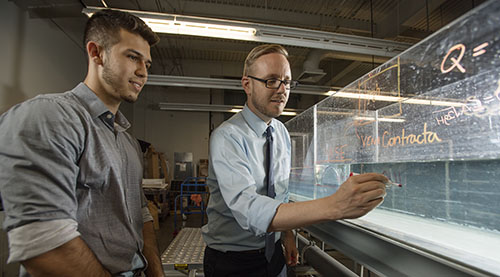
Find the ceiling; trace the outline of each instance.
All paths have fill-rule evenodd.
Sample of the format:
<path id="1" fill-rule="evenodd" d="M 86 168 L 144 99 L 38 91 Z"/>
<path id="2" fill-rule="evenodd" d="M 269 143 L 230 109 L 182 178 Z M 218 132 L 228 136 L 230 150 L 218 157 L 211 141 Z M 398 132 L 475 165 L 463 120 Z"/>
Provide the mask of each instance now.
<path id="1" fill-rule="evenodd" d="M 300 28 L 306 33 L 310 30 L 355 36 L 355 40 L 370 42 L 379 39 L 406 47 L 411 46 L 483 2 L 479 0 L 317 0 L 189 0 L 104 0 L 108 7 L 115 8 L 244 21 L 272 26 L 279 26 L 282 30 Z M 299 44 L 286 45 L 290 55 L 290 61 L 294 71 L 293 78 L 304 84 L 319 86 L 342 87 L 357 79 L 390 58 L 376 55 L 353 53 L 341 50 L 306 47 Z M 152 51 L 152 57 L 155 63 L 151 73 L 158 75 L 171 75 L 193 77 L 184 67 L 185 62 L 226 62 L 243 64 L 246 54 L 259 42 L 160 34 L 161 42 Z M 103 0 L 13 0 L 17 5 L 28 11 L 31 17 L 50 19 L 77 44 L 81 45 L 81 35 L 86 18 L 81 9 L 88 6 L 103 7 Z M 239 76 L 216 76 L 220 78 L 234 78 Z M 307 75 L 308 70 L 315 74 Z"/>

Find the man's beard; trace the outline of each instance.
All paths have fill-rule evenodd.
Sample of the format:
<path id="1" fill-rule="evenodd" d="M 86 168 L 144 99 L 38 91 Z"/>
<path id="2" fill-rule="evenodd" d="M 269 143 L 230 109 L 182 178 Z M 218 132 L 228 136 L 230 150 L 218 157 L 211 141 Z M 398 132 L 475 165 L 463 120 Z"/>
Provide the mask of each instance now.
<path id="1" fill-rule="evenodd" d="M 136 102 L 137 98 L 131 97 L 127 97 L 127 95 L 123 95 L 121 91 L 119 90 L 124 90 L 128 89 L 126 87 L 124 88 L 120 87 L 120 83 L 121 81 L 118 75 L 114 73 L 111 66 L 109 66 L 109 63 L 105 63 L 104 65 L 103 63 L 103 78 L 104 80 L 113 90 L 115 92 L 119 95 L 120 99 L 128 103 L 132 103 Z"/>
<path id="2" fill-rule="evenodd" d="M 260 103 L 256 100 L 258 99 L 252 98 L 251 100 L 254 107 L 262 114 L 270 118 L 276 118 L 280 116 L 282 112 L 274 113 L 267 111 L 266 106 L 264 105 L 260 105 Z"/>

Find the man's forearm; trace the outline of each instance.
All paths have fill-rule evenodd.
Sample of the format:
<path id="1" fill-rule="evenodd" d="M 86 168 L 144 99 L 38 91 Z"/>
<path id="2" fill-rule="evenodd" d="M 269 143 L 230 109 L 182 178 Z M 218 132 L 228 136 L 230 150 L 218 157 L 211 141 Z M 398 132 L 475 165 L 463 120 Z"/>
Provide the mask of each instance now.
<path id="1" fill-rule="evenodd" d="M 314 200 L 294 203 L 284 203 L 279 206 L 273 219 L 268 227 L 268 231 L 282 231 L 294 229 L 329 220 L 347 219 L 356 218 L 364 215 L 373 209 L 382 202 L 385 194 L 385 183 L 389 180 L 384 175 L 373 173 L 367 173 L 361 175 L 353 176 L 347 179 L 334 194 L 323 198 Z"/>
<path id="2" fill-rule="evenodd" d="M 269 227 L 268 231 L 286 231 L 306 226 L 328 220 L 332 220 L 339 219 L 334 216 L 329 216 L 326 210 L 321 208 L 322 204 L 321 201 L 325 201 L 325 198 L 316 200 L 292 203 L 285 203 L 280 205 Z"/>
<path id="3" fill-rule="evenodd" d="M 94 254 L 84 241 L 79 236 L 58 247 L 45 253 L 21 262 L 31 276 L 95 276 L 99 277 L 104 276 L 112 276 L 102 265 L 97 259 Z"/>
<path id="4" fill-rule="evenodd" d="M 164 276 L 158 249 L 157 244 L 156 238 L 152 221 L 144 223 L 143 232 L 144 246 L 143 253 L 147 260 L 148 264 L 146 271 L 146 276 Z"/>

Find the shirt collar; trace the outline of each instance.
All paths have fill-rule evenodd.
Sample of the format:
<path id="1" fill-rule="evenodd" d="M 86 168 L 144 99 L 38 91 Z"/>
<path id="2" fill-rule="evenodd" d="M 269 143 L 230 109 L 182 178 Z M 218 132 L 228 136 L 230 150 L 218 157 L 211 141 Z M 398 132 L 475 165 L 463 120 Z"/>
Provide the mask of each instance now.
<path id="1" fill-rule="evenodd" d="M 90 88 L 85 84 L 81 81 L 73 90 L 73 92 L 78 99 L 85 108 L 90 114 L 94 118 L 100 117 L 110 128 L 114 129 L 114 124 L 115 122 L 124 130 L 128 129 L 131 125 L 124 115 L 119 111 L 117 112 L 115 121 L 115 116 L 104 104 Z"/>
<path id="2" fill-rule="evenodd" d="M 265 133 L 268 126 L 265 122 L 254 113 L 249 108 L 246 103 L 243 108 L 242 112 L 241 112 L 245 120 L 249 125 L 253 131 L 258 135 L 256 136 L 265 136 Z M 272 118 L 270 123 L 269 125 L 273 127 L 272 130 L 276 129 L 275 123 L 276 119 Z"/>
<path id="3" fill-rule="evenodd" d="M 130 123 L 122 113 L 118 110 L 116 116 L 116 118 L 115 123 L 121 128 L 117 129 L 120 131 L 124 131 L 128 129 L 131 125 Z"/>

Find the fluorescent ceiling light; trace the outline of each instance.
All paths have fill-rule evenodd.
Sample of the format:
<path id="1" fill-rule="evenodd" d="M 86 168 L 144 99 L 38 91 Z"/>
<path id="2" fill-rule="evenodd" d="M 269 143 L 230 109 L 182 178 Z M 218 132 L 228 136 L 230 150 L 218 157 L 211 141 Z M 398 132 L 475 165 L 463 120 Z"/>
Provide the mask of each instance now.
<path id="1" fill-rule="evenodd" d="M 333 97 L 349 98 L 354 99 L 360 99 L 376 101 L 396 102 L 400 102 L 406 104 L 430 105 L 437 106 L 446 106 L 461 107 L 465 104 L 460 102 L 444 101 L 439 100 L 417 99 L 413 98 L 392 96 L 382 95 L 377 95 L 345 92 L 333 91 L 326 92 Z"/>
<path id="2" fill-rule="evenodd" d="M 380 117 L 376 118 L 371 116 L 354 116 L 358 111 L 346 112 L 348 111 L 330 111 L 318 110 L 317 113 L 323 115 L 337 115 L 349 117 L 353 116 L 353 120 L 370 120 L 372 121 L 377 120 L 381 122 L 405 122 L 405 119 L 401 118 Z"/>
<path id="3" fill-rule="evenodd" d="M 330 95 L 337 97 L 347 98 L 360 99 L 379 101 L 398 102 L 404 100 L 405 98 L 393 96 L 378 95 L 366 94 L 357 93 L 343 92 L 337 92 Z"/>
<path id="4" fill-rule="evenodd" d="M 222 105 L 208 104 L 181 103 L 159 103 L 158 106 L 160 110 L 181 111 L 207 112 L 226 112 L 237 113 L 243 110 L 243 106 Z M 293 109 L 288 108 L 281 114 L 284 116 L 294 116 L 303 110 Z"/>
<path id="5" fill-rule="evenodd" d="M 291 111 L 283 111 L 281 115 L 286 116 L 293 116 L 297 115 L 297 112 Z M 229 111 L 230 112 L 237 113 L 243 110 L 239 108 L 234 108 Z"/>
<path id="6" fill-rule="evenodd" d="M 187 35 L 209 37 L 230 39 L 252 41 L 256 40 L 255 36 L 257 32 L 256 28 L 232 25 L 231 26 L 231 21 L 222 20 L 218 19 L 200 18 L 169 14 L 151 13 L 145 12 L 122 10 L 132 13 L 140 18 L 155 32 L 182 35 Z M 90 17 L 95 12 L 103 8 L 90 7 L 83 9 L 83 13 Z M 212 23 L 202 22 L 203 20 L 216 22 Z M 191 21 L 188 19 L 190 18 L 194 19 Z"/>
<path id="7" fill-rule="evenodd" d="M 409 98 L 411 99 L 404 100 L 403 103 L 414 104 L 425 105 L 442 106 L 446 106 L 461 107 L 465 105 L 465 103 L 456 102 L 444 101 L 433 100 L 421 99 L 417 99 Z"/>
<path id="8" fill-rule="evenodd" d="M 188 35 L 210 37 L 232 39 L 253 41 L 256 33 L 256 28 L 251 28 L 234 26 L 192 22 L 184 21 L 178 21 L 174 16 L 173 20 L 150 18 L 142 16 L 140 17 L 154 32 L 184 35 Z"/>
<path id="9" fill-rule="evenodd" d="M 101 2 L 105 8 L 109 8 L 108 7 L 107 3 L 103 0 L 101 0 Z"/>
<path id="10" fill-rule="evenodd" d="M 363 120 L 376 121 L 374 120 L 381 122 L 399 122 L 397 123 L 405 122 L 405 120 L 400 118 L 392 118 L 378 117 L 380 118 L 368 117 L 357 116 L 353 118 L 356 120 Z"/>
<path id="11" fill-rule="evenodd" d="M 355 113 L 355 111 L 350 112 L 332 111 L 318 110 L 317 112 L 318 114 L 331 115 L 336 115 L 349 116 L 353 116 Z"/>

